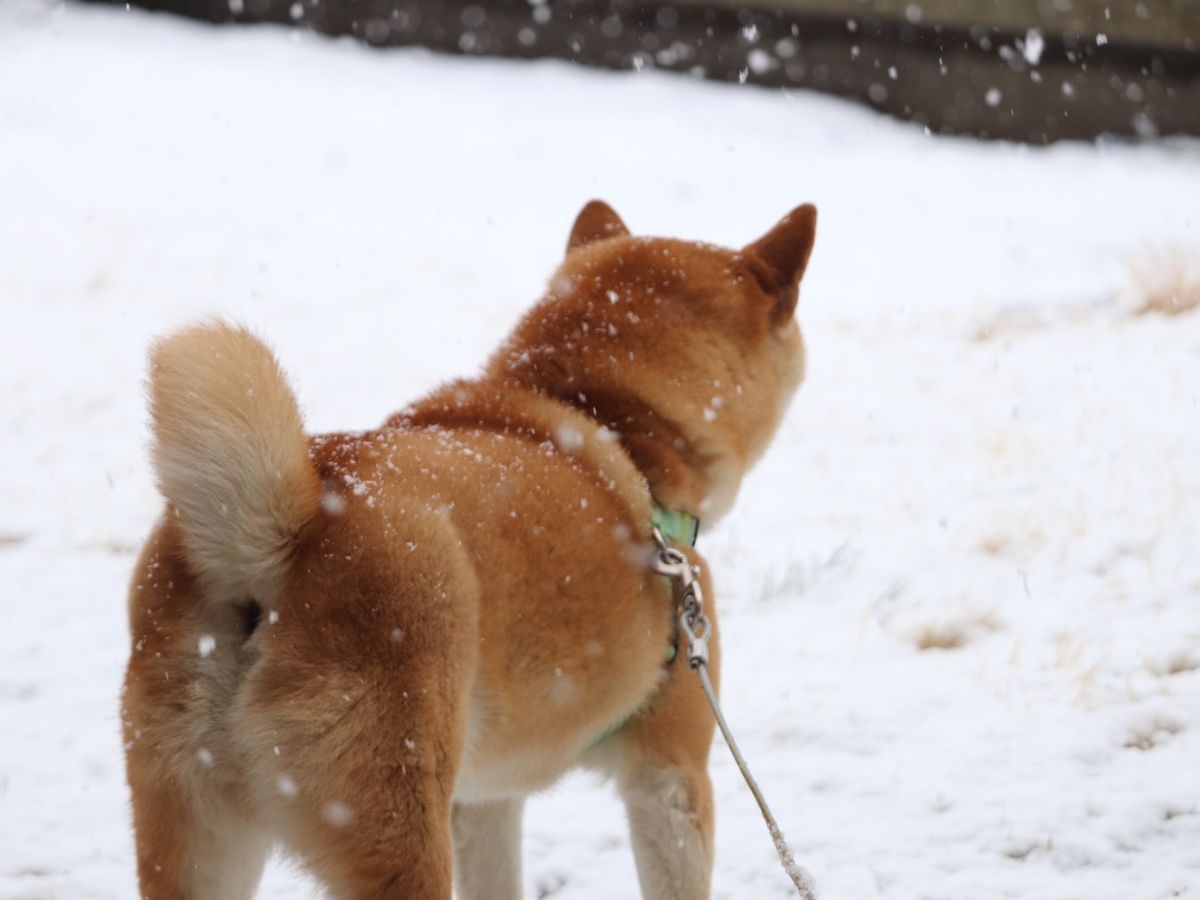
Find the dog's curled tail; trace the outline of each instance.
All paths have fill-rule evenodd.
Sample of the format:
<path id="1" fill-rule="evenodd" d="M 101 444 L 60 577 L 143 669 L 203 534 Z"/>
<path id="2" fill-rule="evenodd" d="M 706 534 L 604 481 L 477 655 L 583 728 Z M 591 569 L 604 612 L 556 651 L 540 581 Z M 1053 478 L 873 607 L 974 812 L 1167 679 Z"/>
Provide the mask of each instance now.
<path id="1" fill-rule="evenodd" d="M 159 488 L 178 519 L 189 567 L 201 580 L 211 600 L 236 601 L 250 597 L 268 606 L 278 593 L 301 529 L 317 514 L 322 492 L 320 477 L 310 456 L 297 401 L 270 349 L 247 329 L 218 322 L 186 328 L 157 342 L 152 349 L 149 390 L 153 437 L 152 460 Z"/>

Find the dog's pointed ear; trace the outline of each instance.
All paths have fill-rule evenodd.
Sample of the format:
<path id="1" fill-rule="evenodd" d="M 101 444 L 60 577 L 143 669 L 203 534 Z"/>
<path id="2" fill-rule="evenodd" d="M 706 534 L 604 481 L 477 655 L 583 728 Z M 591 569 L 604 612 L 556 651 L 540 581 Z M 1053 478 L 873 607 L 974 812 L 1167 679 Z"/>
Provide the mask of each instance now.
<path id="1" fill-rule="evenodd" d="M 791 211 L 761 238 L 744 248 L 744 253 L 753 261 L 752 270 L 765 291 L 778 296 L 775 314 L 777 321 L 792 315 L 798 298 L 798 286 L 807 266 L 814 245 L 817 211 L 813 204 L 804 204 Z"/>
<path id="2" fill-rule="evenodd" d="M 630 234 L 624 223 L 613 209 L 601 200 L 595 199 L 588 202 L 579 213 L 573 225 L 567 245 L 567 253 L 592 242 L 613 237 L 626 236 Z"/>

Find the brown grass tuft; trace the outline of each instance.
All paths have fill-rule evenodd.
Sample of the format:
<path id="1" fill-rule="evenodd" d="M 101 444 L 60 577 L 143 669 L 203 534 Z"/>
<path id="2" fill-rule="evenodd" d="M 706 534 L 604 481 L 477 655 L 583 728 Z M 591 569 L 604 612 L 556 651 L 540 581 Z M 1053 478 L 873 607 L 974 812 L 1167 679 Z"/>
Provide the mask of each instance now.
<path id="1" fill-rule="evenodd" d="M 975 608 L 965 604 L 958 607 L 914 623 L 904 630 L 904 635 L 919 651 L 960 649 L 975 640 L 1000 629 L 1003 625 L 994 610 Z"/>
<path id="2" fill-rule="evenodd" d="M 1146 668 L 1153 674 L 1161 677 L 1184 674 L 1200 669 L 1200 647 L 1182 648 L 1166 654 L 1159 658 L 1146 661 Z"/>
<path id="3" fill-rule="evenodd" d="M 1130 275 L 1134 294 L 1141 301 L 1136 311 L 1136 315 L 1157 314 L 1174 316 L 1200 309 L 1200 259 L 1175 245 L 1146 252 L 1130 263 Z"/>
<path id="4" fill-rule="evenodd" d="M 1162 745 L 1183 730 L 1183 725 L 1173 717 L 1160 713 L 1151 715 L 1135 722 L 1130 725 L 1123 742 L 1124 748 L 1148 751 Z"/>

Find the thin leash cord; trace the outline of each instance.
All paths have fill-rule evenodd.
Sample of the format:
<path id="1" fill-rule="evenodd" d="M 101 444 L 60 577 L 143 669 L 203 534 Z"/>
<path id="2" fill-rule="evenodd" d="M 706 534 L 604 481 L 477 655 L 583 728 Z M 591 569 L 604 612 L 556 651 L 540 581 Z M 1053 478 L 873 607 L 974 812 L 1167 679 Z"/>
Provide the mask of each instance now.
<path id="1" fill-rule="evenodd" d="M 680 551 L 670 546 L 658 527 L 654 525 L 652 532 L 658 551 L 653 566 L 654 571 L 678 583 L 679 628 L 687 639 L 687 655 L 689 667 L 697 672 L 718 726 L 737 764 L 761 811 L 782 866 L 803 900 L 817 900 L 816 884 L 809 872 L 797 863 L 757 783 L 753 777 L 725 719 L 708 673 L 708 642 L 712 633 L 712 624 L 704 613 L 703 593 L 699 581 L 700 569 L 692 564 Z"/>
<path id="2" fill-rule="evenodd" d="M 816 900 L 817 894 L 814 880 L 808 871 L 797 863 L 760 789 L 749 768 L 725 719 L 708 674 L 707 665 L 702 664 L 695 667 L 714 714 L 717 723 L 728 747 L 759 807 L 773 841 L 783 869 L 792 881 L 803 900 Z"/>

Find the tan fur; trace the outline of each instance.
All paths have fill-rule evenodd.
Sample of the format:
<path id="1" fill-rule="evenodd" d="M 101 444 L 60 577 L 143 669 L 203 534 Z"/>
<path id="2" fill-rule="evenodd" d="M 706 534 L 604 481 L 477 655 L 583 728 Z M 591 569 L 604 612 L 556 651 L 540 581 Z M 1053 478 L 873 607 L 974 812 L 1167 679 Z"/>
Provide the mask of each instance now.
<path id="1" fill-rule="evenodd" d="M 314 514 L 321 490 L 305 448 L 305 435 L 296 401 L 271 353 L 245 329 L 219 326 L 189 328 L 160 341 L 151 352 L 150 406 L 154 436 L 152 458 L 160 490 L 178 512 L 187 553 L 213 600 L 233 600 L 249 594 L 268 604 L 289 563 L 295 536 Z"/>
<path id="2" fill-rule="evenodd" d="M 450 898 L 452 880 L 464 900 L 520 896 L 519 815 L 523 799 L 579 764 L 613 775 L 627 805 L 644 897 L 706 898 L 713 859 L 713 806 L 706 766 L 714 726 L 696 678 L 683 663 L 662 664 L 673 630 L 673 599 L 666 581 L 648 571 L 651 499 L 710 519 L 730 508 L 745 471 L 763 451 L 803 373 L 803 348 L 792 310 L 813 240 L 815 210 L 803 206 L 742 252 L 686 242 L 632 237 L 613 211 L 596 200 L 581 212 L 549 290 L 475 380 L 447 384 L 369 433 L 304 437 L 295 400 L 270 352 L 247 331 L 218 323 L 186 330 L 155 346 L 151 379 L 155 466 L 168 511 L 143 550 L 130 592 L 131 652 L 123 704 L 141 891 L 146 899 L 251 897 L 268 848 L 281 841 L 339 898 Z"/>

